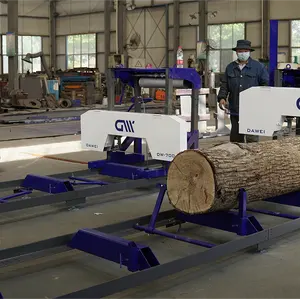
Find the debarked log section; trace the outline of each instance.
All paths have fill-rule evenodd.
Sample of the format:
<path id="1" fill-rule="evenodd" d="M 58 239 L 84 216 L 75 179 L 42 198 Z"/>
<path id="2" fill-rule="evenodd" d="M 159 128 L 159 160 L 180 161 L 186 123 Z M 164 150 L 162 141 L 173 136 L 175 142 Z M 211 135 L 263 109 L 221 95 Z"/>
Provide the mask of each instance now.
<path id="1" fill-rule="evenodd" d="M 222 210 L 226 210 L 237 207 L 237 198 L 240 188 L 247 190 L 248 202 L 257 201 L 276 196 L 300 190 L 300 138 L 287 138 L 281 140 L 261 142 L 260 143 L 240 144 L 229 143 L 216 146 L 206 150 L 187 150 L 180 153 L 173 160 L 168 171 L 167 184 L 167 190 L 170 202 L 178 210 L 190 214 L 198 214 Z"/>

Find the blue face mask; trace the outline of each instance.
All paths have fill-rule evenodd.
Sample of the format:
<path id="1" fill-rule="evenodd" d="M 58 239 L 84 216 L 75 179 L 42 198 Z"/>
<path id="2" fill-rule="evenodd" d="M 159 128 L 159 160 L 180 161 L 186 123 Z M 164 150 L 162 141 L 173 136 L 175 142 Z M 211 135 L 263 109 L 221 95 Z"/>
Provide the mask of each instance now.
<path id="1" fill-rule="evenodd" d="M 243 62 L 248 60 L 250 56 L 250 52 L 239 52 L 241 53 L 237 53 L 238 60 L 243 61 Z"/>

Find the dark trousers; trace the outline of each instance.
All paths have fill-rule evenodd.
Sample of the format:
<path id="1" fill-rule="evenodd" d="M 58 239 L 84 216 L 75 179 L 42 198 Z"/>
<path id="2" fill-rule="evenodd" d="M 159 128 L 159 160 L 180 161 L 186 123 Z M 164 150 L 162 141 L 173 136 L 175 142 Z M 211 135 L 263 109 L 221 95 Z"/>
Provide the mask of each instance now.
<path id="1" fill-rule="evenodd" d="M 239 116 L 235 116 L 231 115 L 230 117 L 231 123 L 230 142 L 244 143 L 245 141 L 245 136 L 246 138 L 246 142 L 248 143 L 257 142 L 259 141 L 259 137 L 260 136 L 239 134 Z"/>

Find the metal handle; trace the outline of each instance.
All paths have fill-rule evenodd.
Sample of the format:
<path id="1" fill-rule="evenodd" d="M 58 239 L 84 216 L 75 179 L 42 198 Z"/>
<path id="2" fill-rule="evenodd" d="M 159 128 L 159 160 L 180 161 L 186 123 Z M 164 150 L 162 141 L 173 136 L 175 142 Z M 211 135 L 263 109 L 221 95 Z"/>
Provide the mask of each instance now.
<path id="1" fill-rule="evenodd" d="M 229 108 L 228 110 L 224 105 L 221 105 L 220 109 L 224 111 L 226 114 L 235 116 L 239 116 L 239 114 L 237 113 L 230 112 Z"/>

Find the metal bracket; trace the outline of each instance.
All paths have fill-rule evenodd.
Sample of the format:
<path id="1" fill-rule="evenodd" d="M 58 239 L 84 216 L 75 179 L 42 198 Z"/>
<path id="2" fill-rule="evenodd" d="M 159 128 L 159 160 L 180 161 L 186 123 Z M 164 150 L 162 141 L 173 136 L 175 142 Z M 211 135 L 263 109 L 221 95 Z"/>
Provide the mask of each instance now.
<path id="1" fill-rule="evenodd" d="M 46 176 L 42 176 L 30 174 L 26 176 L 21 185 L 22 188 L 25 188 L 31 190 L 36 190 L 51 194 L 66 193 L 64 192 L 74 191 L 74 189 L 72 185 L 69 180 L 59 179 L 52 177 Z"/>
<path id="2" fill-rule="evenodd" d="M 132 272 L 140 271 L 146 269 L 159 265 L 159 262 L 149 247 L 115 236 L 110 235 L 91 229 L 82 229 L 75 234 L 69 244 L 69 247 L 80 250 L 116 263 L 127 266 L 128 270 Z"/>

